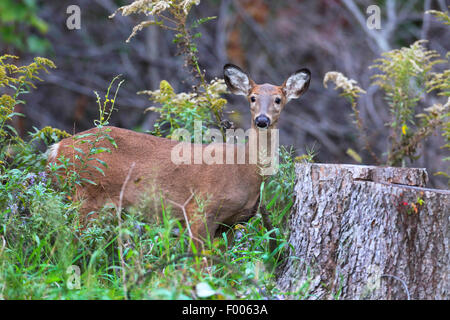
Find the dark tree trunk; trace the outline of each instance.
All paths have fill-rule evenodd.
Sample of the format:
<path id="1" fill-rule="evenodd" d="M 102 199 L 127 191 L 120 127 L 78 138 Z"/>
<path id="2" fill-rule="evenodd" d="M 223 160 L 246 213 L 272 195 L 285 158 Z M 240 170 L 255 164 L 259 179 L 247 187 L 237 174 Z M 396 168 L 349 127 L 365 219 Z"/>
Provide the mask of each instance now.
<path id="1" fill-rule="evenodd" d="M 297 179 L 295 192 L 296 200 L 289 224 L 290 233 L 289 242 L 292 246 L 285 264 L 278 270 L 278 286 L 281 290 L 294 292 L 300 288 L 308 288 L 307 297 L 311 299 L 448 299 L 450 290 L 449 208 L 450 191 L 424 188 L 428 178 L 425 169 L 421 169 L 323 164 L 299 164 L 296 168 Z"/>

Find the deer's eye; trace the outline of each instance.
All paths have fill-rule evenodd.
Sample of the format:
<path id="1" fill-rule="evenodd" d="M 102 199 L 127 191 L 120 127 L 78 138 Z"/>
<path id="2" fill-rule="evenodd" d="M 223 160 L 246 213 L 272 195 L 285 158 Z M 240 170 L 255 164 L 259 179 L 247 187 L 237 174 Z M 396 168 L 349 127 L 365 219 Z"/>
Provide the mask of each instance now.
<path id="1" fill-rule="evenodd" d="M 255 96 L 253 96 L 250 98 L 251 102 L 255 102 L 256 100 Z"/>
<path id="2" fill-rule="evenodd" d="M 281 102 L 281 100 L 278 96 L 276 99 L 275 97 L 275 102 L 276 104 L 280 104 Z"/>

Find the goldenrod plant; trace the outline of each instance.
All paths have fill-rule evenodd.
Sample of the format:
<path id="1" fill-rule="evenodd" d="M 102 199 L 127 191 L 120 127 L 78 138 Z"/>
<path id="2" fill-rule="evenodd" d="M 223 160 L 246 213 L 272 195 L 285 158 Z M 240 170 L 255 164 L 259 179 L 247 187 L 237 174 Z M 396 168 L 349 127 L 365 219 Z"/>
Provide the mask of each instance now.
<path id="1" fill-rule="evenodd" d="M 144 28 L 151 26 L 156 26 L 165 30 L 174 31 L 175 33 L 173 41 L 177 46 L 179 53 L 185 57 L 185 61 L 184 65 L 191 74 L 199 81 L 199 85 L 193 87 L 193 92 L 182 97 L 191 99 L 184 99 L 185 105 L 189 105 L 194 97 L 202 103 L 202 108 L 208 108 L 211 115 L 202 114 L 206 122 L 210 123 L 212 118 L 216 127 L 217 127 L 223 132 L 223 109 L 226 104 L 226 100 L 222 98 L 218 99 L 213 89 L 222 82 L 208 83 L 206 79 L 206 72 L 199 66 L 198 51 L 195 40 L 201 37 L 201 32 L 194 33 L 192 32 L 202 24 L 214 19 L 216 17 L 208 17 L 199 19 L 190 24 L 187 19 L 189 12 L 193 6 L 199 4 L 201 0 L 138 0 L 128 5 L 120 7 L 115 13 L 110 16 L 111 19 L 119 12 L 125 16 L 142 13 L 150 17 L 149 20 L 141 22 L 133 28 L 132 33 L 126 41 L 128 42 L 140 31 Z M 157 102 L 161 99 L 156 92 L 146 92 L 150 94 L 150 100 Z M 165 81 L 161 83 L 160 87 L 171 86 Z M 182 98 L 179 94 L 177 98 Z M 158 111 L 164 111 L 163 108 Z"/>
<path id="2" fill-rule="evenodd" d="M 150 100 L 159 104 L 159 106 L 153 106 L 146 109 L 146 111 L 158 112 L 160 116 L 154 126 L 153 134 L 170 138 L 174 130 L 182 128 L 186 129 L 193 134 L 194 130 L 194 121 L 200 121 L 202 124 L 202 133 L 204 134 L 209 127 L 216 124 L 212 116 L 211 110 L 220 113 L 228 101 L 220 96 L 228 91 L 223 79 L 214 79 L 205 86 L 206 94 L 199 94 L 195 92 L 191 92 L 187 93 L 183 92 L 176 94 L 168 82 L 164 80 L 160 82 L 160 89 L 152 91 L 148 90 L 139 92 L 139 94 L 144 94 L 149 95 Z"/>
<path id="3" fill-rule="evenodd" d="M 389 146 L 386 152 L 386 159 L 382 162 L 392 166 L 406 166 L 406 160 L 414 161 L 420 157 L 418 153 L 420 145 L 432 134 L 440 129 L 447 143 L 444 147 L 449 148 L 448 140 L 450 135 L 448 122 L 450 106 L 450 71 L 448 67 L 449 63 L 450 53 L 443 58 L 435 51 L 426 49 L 426 40 L 418 40 L 410 46 L 383 53 L 381 58 L 377 59 L 370 68 L 379 71 L 372 78 L 372 84 L 377 85 L 383 93 L 389 107 L 390 119 L 386 125 L 390 129 L 389 140 Z M 381 162 L 372 150 L 368 140 L 368 133 L 359 114 L 357 100 L 366 91 L 359 87 L 355 80 L 350 80 L 340 73 L 336 72 L 330 72 L 325 75 L 324 86 L 329 80 L 336 84 L 335 89 L 341 90 L 341 95 L 347 98 L 351 103 L 359 132 L 365 143 L 365 147 L 375 159 Z M 437 97 L 443 97 L 442 102 L 437 103 L 420 111 L 419 102 L 423 100 L 423 95 L 436 94 Z M 430 13 L 435 15 L 448 24 L 449 20 L 448 12 L 430 11 Z M 438 64 L 448 66 L 441 72 L 436 72 L 433 67 Z"/>
<path id="4" fill-rule="evenodd" d="M 30 140 L 27 144 L 12 125 L 12 121 L 14 117 L 24 117 L 24 115 L 16 112 L 16 105 L 27 103 L 21 97 L 36 87 L 35 83 L 43 80 L 38 76 L 42 72 L 48 72 L 48 70 L 56 67 L 52 61 L 48 59 L 40 57 L 36 57 L 29 65 L 19 66 L 13 63 L 20 58 L 10 55 L 2 55 L 0 58 L 0 150 L 0 172 L 4 172 L 13 167 L 22 167 L 30 164 L 31 161 L 44 161 L 42 157 L 36 157 L 36 150 L 33 146 L 33 142 L 40 139 L 47 143 L 70 135 L 64 131 L 48 127 L 44 128 L 40 130 L 36 129 L 34 133 L 30 133 Z"/>
<path id="5" fill-rule="evenodd" d="M 108 164 L 103 161 L 98 159 L 96 155 L 106 152 L 111 153 L 111 148 L 107 147 L 100 147 L 99 145 L 102 140 L 107 140 L 112 147 L 117 148 L 117 145 L 113 138 L 108 134 L 111 130 L 108 125 L 113 112 L 118 91 L 124 80 L 121 80 L 117 85 L 113 98 L 110 97 L 110 92 L 115 82 L 121 76 L 116 76 L 110 83 L 107 89 L 103 102 L 99 94 L 94 91 L 97 98 L 97 103 L 99 114 L 98 119 L 94 120 L 94 125 L 98 130 L 94 133 L 90 133 L 72 136 L 73 143 L 68 147 L 73 148 L 73 159 L 68 159 L 63 156 L 59 157 L 56 161 L 49 164 L 50 170 L 59 182 L 63 190 L 73 193 L 75 186 L 85 183 L 96 184 L 97 182 L 85 177 L 80 176 L 84 173 L 90 174 L 89 168 L 93 168 L 104 176 L 104 169 L 108 168 Z M 80 147 L 81 144 L 88 144 L 88 152 L 84 152 Z M 64 178 L 57 173 L 62 169 L 65 173 Z M 75 165 L 76 160 L 79 164 Z"/>

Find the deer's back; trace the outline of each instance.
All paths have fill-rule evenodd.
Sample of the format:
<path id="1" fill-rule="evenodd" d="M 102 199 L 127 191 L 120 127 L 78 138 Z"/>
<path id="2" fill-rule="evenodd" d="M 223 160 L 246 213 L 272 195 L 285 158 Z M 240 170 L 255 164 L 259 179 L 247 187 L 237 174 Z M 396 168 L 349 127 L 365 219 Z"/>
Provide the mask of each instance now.
<path id="1" fill-rule="evenodd" d="M 191 164 L 175 164 L 171 158 L 172 148 L 180 142 L 115 127 L 106 127 L 107 133 L 116 143 L 117 149 L 105 138 L 98 142 L 94 148 L 106 148 L 111 151 L 90 155 L 93 159 L 83 162 L 76 158 L 76 154 L 83 157 L 74 147 L 81 149 L 86 156 L 92 147 L 91 143 L 80 143 L 81 140 L 93 140 L 98 129 L 94 128 L 80 133 L 73 138 L 66 138 L 59 142 L 53 149 L 49 157 L 49 162 L 53 162 L 63 154 L 65 158 L 70 158 L 77 168 L 87 165 L 86 171 L 80 173 L 80 177 L 94 181 L 96 185 L 86 183 L 77 190 L 77 197 L 85 199 L 92 208 L 87 208 L 88 212 L 96 209 L 109 201 L 118 205 L 121 190 L 129 173 L 130 177 L 124 189 L 123 196 L 123 206 L 135 203 L 142 197 L 153 197 L 158 204 L 160 195 L 171 203 L 183 204 L 194 193 L 197 199 L 206 203 L 209 211 L 222 215 L 222 220 L 233 220 L 232 216 L 238 212 L 248 210 L 253 208 L 258 199 L 260 178 L 256 171 L 256 166 L 247 164 L 234 165 L 230 164 L 193 164 L 193 156 Z M 92 134 L 93 135 L 77 140 L 77 136 Z M 98 170 L 94 166 L 102 168 L 104 175 Z M 100 164 L 107 163 L 107 169 Z"/>

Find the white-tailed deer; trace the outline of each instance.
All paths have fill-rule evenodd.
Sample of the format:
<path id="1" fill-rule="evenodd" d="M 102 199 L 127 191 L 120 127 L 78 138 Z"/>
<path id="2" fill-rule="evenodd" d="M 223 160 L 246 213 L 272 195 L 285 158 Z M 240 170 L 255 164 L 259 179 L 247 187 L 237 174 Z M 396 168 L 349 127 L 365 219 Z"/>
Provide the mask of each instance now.
<path id="1" fill-rule="evenodd" d="M 80 213 L 82 224 L 86 224 L 89 218 L 97 215 L 87 213 L 96 212 L 109 202 L 121 207 L 135 204 L 143 197 L 154 197 L 159 207 L 161 203 L 171 207 L 174 216 L 184 222 L 188 221 L 188 229 L 193 239 L 199 241 L 209 236 L 214 237 L 220 225 L 232 225 L 239 222 L 245 222 L 256 213 L 262 179 L 259 163 L 252 163 L 246 155 L 246 163 L 200 164 L 177 164 L 172 161 L 172 151 L 180 142 L 115 127 L 107 127 L 109 136 L 116 142 L 118 148 L 112 148 L 107 140 L 102 140 L 97 147 L 111 148 L 111 153 L 104 152 L 94 156 L 108 165 L 103 174 L 94 168 L 89 168 L 79 175 L 97 183 L 77 185 L 74 200 L 83 200 Z M 257 85 L 246 73 L 236 66 L 227 63 L 224 67 L 224 79 L 230 91 L 235 94 L 246 96 L 249 102 L 252 118 L 250 135 L 258 136 L 260 131 L 270 132 L 275 129 L 281 112 L 288 101 L 298 97 L 307 90 L 310 80 L 310 72 L 304 68 L 294 73 L 280 86 L 265 84 Z M 98 129 L 94 128 L 80 133 L 73 138 L 67 138 L 52 146 L 47 160 L 51 163 L 58 163 L 58 159 L 61 155 L 72 160 L 75 168 L 80 165 L 76 149 L 88 152 L 89 143 L 73 146 L 78 136 L 96 133 Z M 234 156 L 238 154 L 238 146 L 233 144 L 216 144 L 216 146 L 223 146 L 225 150 L 234 151 Z M 189 145 L 205 150 L 209 145 Z M 248 155 L 251 147 L 248 142 L 244 147 Z M 91 159 L 95 166 L 99 163 Z"/>

